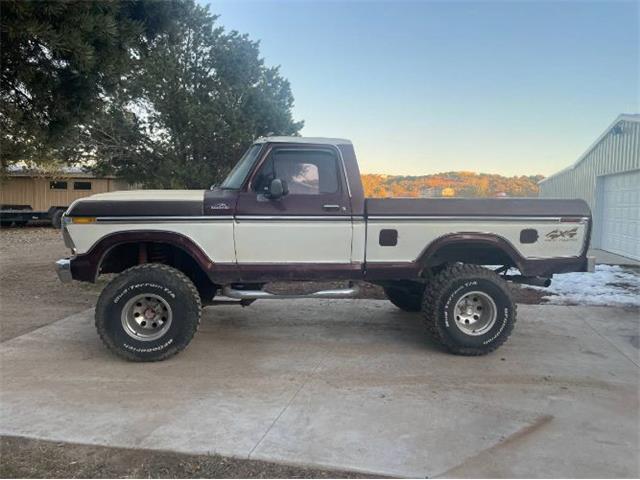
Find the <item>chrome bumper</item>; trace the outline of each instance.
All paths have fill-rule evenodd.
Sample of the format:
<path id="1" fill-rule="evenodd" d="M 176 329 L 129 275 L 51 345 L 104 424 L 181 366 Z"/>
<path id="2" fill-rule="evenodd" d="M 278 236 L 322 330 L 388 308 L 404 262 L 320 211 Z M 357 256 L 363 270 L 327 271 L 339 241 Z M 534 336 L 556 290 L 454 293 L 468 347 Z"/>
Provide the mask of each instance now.
<path id="1" fill-rule="evenodd" d="M 593 256 L 588 256 L 587 259 L 587 272 L 592 273 L 596 272 L 595 271 L 596 262 L 596 258 Z"/>
<path id="2" fill-rule="evenodd" d="M 55 262 L 56 272 L 60 281 L 63 283 L 67 283 L 72 281 L 72 278 L 70 264 L 70 259 L 61 259 Z"/>

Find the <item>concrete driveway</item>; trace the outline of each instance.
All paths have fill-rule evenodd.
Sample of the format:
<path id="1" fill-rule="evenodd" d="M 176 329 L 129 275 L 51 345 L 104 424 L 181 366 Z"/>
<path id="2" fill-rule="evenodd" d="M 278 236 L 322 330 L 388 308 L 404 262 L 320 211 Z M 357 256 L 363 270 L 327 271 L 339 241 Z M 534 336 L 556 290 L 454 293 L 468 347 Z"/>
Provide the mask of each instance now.
<path id="1" fill-rule="evenodd" d="M 346 301 L 294 300 L 257 302 L 248 308 L 229 306 L 206 309 L 200 330 L 189 349 L 169 361 L 151 364 L 126 363 L 104 350 L 92 326 L 92 311 L 85 312 L 0 344 L 1 386 L 0 433 L 83 443 L 225 455 L 354 470 L 395 476 L 638 477 L 640 361 L 638 312 L 596 307 L 519 306 L 519 320 L 511 340 L 494 354 L 479 358 L 456 357 L 443 352 L 427 340 L 417 315 L 402 313 L 386 301 L 366 300 Z"/>

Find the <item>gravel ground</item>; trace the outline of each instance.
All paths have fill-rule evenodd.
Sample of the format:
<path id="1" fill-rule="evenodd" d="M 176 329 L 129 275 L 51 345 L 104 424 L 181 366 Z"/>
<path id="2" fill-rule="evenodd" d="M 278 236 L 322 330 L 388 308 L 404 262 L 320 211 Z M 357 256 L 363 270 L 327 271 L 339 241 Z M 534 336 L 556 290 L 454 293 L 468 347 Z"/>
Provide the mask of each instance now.
<path id="1" fill-rule="evenodd" d="M 53 265 L 56 260 L 69 255 L 69 250 L 64 246 L 60 232 L 50 227 L 0 228 L 0 342 L 23 334 L 66 317 L 72 314 L 94 306 L 98 294 L 103 285 L 75 282 L 64 285 L 58 281 Z"/>
<path id="2" fill-rule="evenodd" d="M 92 446 L 35 440 L 13 437 L 1 437 L 0 442 L 0 478 L 205 478 L 368 478 L 372 476 L 349 472 L 304 468 L 253 460 L 236 459 L 214 455 L 208 456 L 185 455 L 176 453 Z"/>

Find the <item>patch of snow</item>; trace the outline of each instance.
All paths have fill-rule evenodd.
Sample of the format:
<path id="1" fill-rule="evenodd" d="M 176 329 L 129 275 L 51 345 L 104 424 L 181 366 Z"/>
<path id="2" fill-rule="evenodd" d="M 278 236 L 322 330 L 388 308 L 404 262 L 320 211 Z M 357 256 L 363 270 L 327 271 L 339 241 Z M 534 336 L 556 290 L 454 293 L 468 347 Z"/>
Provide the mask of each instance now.
<path id="1" fill-rule="evenodd" d="M 640 307 L 640 272 L 615 265 L 597 265 L 594 273 L 574 272 L 554 275 L 551 286 L 546 288 L 538 287 L 530 287 L 550 293 L 542 298 L 549 304 L 564 305 L 580 305 Z"/>

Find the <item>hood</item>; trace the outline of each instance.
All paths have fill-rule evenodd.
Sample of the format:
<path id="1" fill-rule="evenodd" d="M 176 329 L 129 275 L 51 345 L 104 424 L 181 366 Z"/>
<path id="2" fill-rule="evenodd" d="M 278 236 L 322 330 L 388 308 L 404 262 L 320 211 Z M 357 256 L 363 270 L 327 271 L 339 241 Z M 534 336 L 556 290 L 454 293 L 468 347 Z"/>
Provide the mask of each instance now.
<path id="1" fill-rule="evenodd" d="M 70 206 L 66 213 L 67 216 L 199 216 L 203 215 L 204 190 L 124 190 L 113 192 L 97 194 L 77 200 Z"/>
<path id="2" fill-rule="evenodd" d="M 136 201 L 165 201 L 169 200 L 176 201 L 203 201 L 205 190 L 123 190 L 111 192 L 95 194 L 82 200 Z"/>

